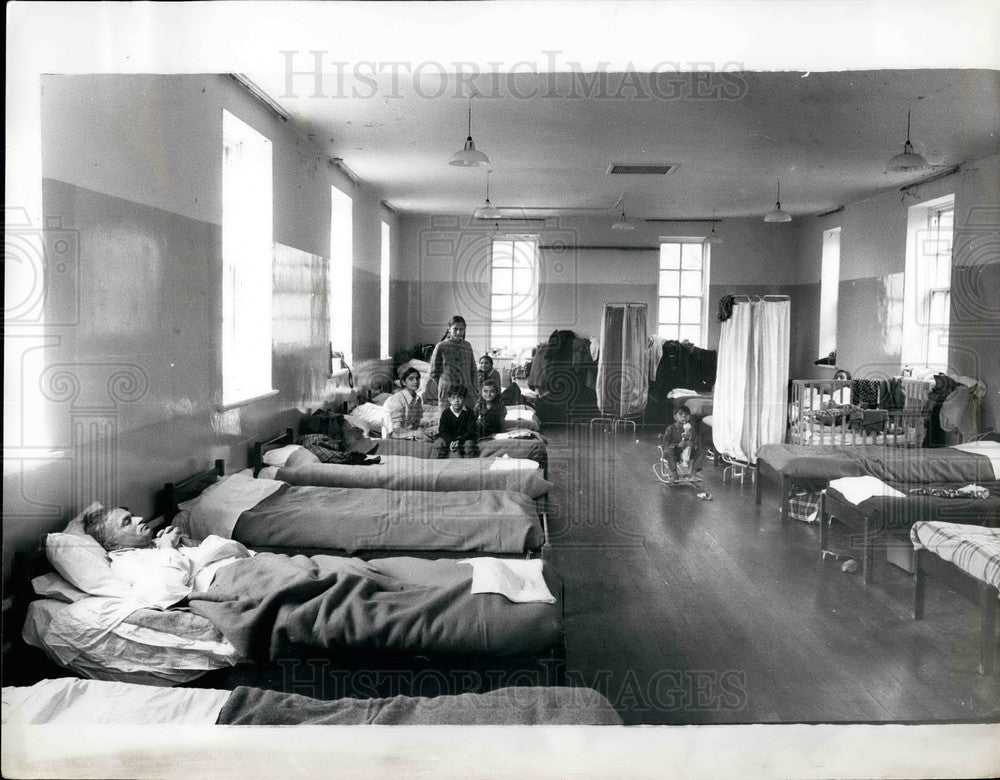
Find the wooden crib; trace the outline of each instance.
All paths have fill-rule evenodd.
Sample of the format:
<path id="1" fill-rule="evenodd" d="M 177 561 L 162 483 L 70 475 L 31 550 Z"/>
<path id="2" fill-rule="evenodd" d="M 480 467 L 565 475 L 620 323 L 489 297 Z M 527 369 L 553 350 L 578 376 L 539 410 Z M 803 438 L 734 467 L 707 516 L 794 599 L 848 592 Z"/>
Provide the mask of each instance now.
<path id="1" fill-rule="evenodd" d="M 893 447 L 918 447 L 922 445 L 927 428 L 926 414 L 922 410 L 905 408 L 900 410 L 870 409 L 849 406 L 851 400 L 852 380 L 837 380 L 799 379 L 791 382 L 791 398 L 788 409 L 788 426 L 787 443 L 800 445 L 831 446 L 882 445 Z"/>

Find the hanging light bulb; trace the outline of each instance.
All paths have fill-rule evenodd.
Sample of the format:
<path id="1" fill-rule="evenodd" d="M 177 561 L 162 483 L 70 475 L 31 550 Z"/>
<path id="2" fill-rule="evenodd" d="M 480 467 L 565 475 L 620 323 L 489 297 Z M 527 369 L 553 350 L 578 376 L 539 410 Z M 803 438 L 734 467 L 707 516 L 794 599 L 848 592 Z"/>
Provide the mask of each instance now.
<path id="1" fill-rule="evenodd" d="M 489 193 L 489 177 L 492 170 L 487 170 L 486 179 L 486 196 L 485 203 L 474 210 L 473 215 L 474 219 L 491 220 L 496 220 L 502 217 L 500 210 L 493 206 L 490 200 Z"/>
<path id="2" fill-rule="evenodd" d="M 907 135 L 903 152 L 893 157 L 887 162 L 886 167 L 887 172 L 906 172 L 926 169 L 931 167 L 923 156 L 915 152 L 910 140 L 910 121 L 911 113 L 908 108 L 907 117 Z"/>
<path id="3" fill-rule="evenodd" d="M 486 155 L 476 149 L 471 133 L 472 98 L 470 97 L 469 101 L 468 118 L 468 136 L 462 149 L 454 153 L 448 164 L 461 167 L 481 167 L 489 165 L 490 161 Z"/>
<path id="4" fill-rule="evenodd" d="M 621 218 L 612 224 L 611 229 L 619 231 L 630 231 L 634 229 L 634 224 L 627 219 L 624 204 L 625 196 L 623 195 L 620 201 L 622 204 Z"/>
<path id="5" fill-rule="evenodd" d="M 770 223 L 788 222 L 792 221 L 792 216 L 786 211 L 782 209 L 780 198 L 780 178 L 777 187 L 777 199 L 775 209 L 765 214 L 764 221 Z"/>

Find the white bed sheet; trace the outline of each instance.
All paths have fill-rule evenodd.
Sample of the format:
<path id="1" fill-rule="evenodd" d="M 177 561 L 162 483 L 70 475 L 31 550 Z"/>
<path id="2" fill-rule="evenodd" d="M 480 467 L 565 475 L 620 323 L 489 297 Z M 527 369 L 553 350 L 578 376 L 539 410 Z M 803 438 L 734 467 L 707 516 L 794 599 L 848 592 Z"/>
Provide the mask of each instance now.
<path id="1" fill-rule="evenodd" d="M 55 662 L 87 678 L 101 680 L 142 683 L 148 685 L 175 685 L 196 679 L 208 671 L 235 665 L 239 661 L 235 648 L 226 639 L 219 642 L 185 639 L 151 629 L 123 623 L 87 647 L 68 663 L 62 663 L 49 647 L 45 637 L 56 613 L 70 605 L 53 599 L 38 599 L 29 604 L 22 636 L 26 643 L 42 650 Z"/>
<path id="2" fill-rule="evenodd" d="M 129 724 L 134 725 L 214 725 L 224 704 L 230 696 L 230 691 L 212 689 L 166 688 L 106 681 L 61 678 L 42 681 L 30 687 L 4 687 L 2 691 L 2 722 L 4 726 L 52 724 L 71 725 Z"/>

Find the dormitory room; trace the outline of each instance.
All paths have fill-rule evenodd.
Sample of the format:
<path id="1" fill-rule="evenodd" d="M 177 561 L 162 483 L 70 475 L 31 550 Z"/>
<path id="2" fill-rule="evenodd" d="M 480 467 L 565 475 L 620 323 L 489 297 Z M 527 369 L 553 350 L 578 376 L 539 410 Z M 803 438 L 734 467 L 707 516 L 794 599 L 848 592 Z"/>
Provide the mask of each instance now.
<path id="1" fill-rule="evenodd" d="M 1000 541 L 1000 71 L 983 69 L 773 71 L 738 68 L 457 74 L 432 68 L 368 70 L 292 46 L 236 73 L 42 73 L 37 84 L 38 214 L 10 200 L 5 210 L 5 433 L 3 523 L 3 714 L 5 730 L 47 724 L 198 726 L 494 725 L 989 724 L 1000 718 L 997 617 Z"/>

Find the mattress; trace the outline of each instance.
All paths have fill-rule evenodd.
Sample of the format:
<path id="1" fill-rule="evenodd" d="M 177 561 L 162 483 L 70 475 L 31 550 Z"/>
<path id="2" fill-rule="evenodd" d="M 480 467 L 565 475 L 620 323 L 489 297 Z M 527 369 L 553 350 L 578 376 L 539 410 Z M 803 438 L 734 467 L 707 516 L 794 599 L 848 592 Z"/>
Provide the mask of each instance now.
<path id="1" fill-rule="evenodd" d="M 398 696 L 378 699 L 343 699 L 323 701 L 301 695 L 241 686 L 233 690 L 161 688 L 122 683 L 64 678 L 42 681 L 30 687 L 4 687 L 2 693 L 3 724 L 7 727 L 51 724 L 67 726 L 111 724 L 122 725 L 459 725 L 621 725 L 620 717 L 605 697 L 590 688 L 554 687 L 504 687 L 488 693 L 429 697 Z"/>
<path id="2" fill-rule="evenodd" d="M 870 475 L 891 483 L 955 483 L 966 484 L 979 481 L 994 481 L 998 478 L 989 455 L 978 452 L 966 452 L 954 448 L 924 449 L 893 448 L 875 445 L 845 446 L 819 446 L 784 444 L 769 444 L 760 448 L 757 457 L 763 471 L 800 479 L 832 480 L 837 478 Z"/>
<path id="3" fill-rule="evenodd" d="M 953 564 L 971 576 L 996 588 L 1000 588 L 1000 529 L 993 528 L 989 529 L 966 525 L 936 522 L 916 523 L 911 530 L 911 539 L 916 549 L 925 548 Z"/>
<path id="4" fill-rule="evenodd" d="M 547 466 L 547 449 L 544 439 L 536 433 L 533 437 L 501 440 L 493 439 L 483 439 L 478 442 L 480 460 L 505 455 L 512 458 L 530 459 L 538 463 L 544 470 Z M 411 440 L 391 438 L 377 441 L 377 447 L 370 453 L 382 456 L 406 456 L 424 459 L 434 459 L 433 440 Z M 460 459 L 450 457 L 444 461 L 450 463 L 460 462 Z"/>
<path id="5" fill-rule="evenodd" d="M 912 484 L 890 483 L 891 487 L 907 495 L 902 498 L 897 497 L 877 496 L 866 499 L 855 505 L 858 511 L 869 519 L 876 531 L 895 530 L 906 530 L 918 522 L 943 522 L 1000 528 L 1000 483 L 995 482 L 982 485 L 990 489 L 990 496 L 984 499 L 962 498 L 948 498 L 935 496 L 908 494 Z M 829 487 L 826 495 L 843 503 L 851 504 L 836 488 Z M 932 484 L 919 486 L 923 488 L 955 488 L 953 484 Z"/>
<path id="6" fill-rule="evenodd" d="M 310 486 L 294 486 L 271 495 L 241 514 L 232 532 L 232 538 L 251 548 L 324 550 L 352 554 L 376 551 L 450 551 L 493 554 L 520 554 L 541 548 L 544 536 L 535 502 L 523 493 L 494 490 L 451 492 L 426 492 Z M 283 472 L 287 477 L 305 480 L 307 475 Z"/>
<path id="7" fill-rule="evenodd" d="M 39 599 L 29 603 L 22 635 L 26 643 L 43 651 L 54 661 L 87 678 L 108 681 L 129 682 L 155 686 L 175 685 L 192 681 L 211 670 L 233 666 L 238 660 L 235 648 L 206 621 L 202 620 L 204 630 L 213 634 L 214 638 L 206 640 L 187 638 L 136 623 L 146 617 L 156 618 L 155 610 L 140 610 L 143 614 L 130 618 L 81 651 L 75 659 L 65 665 L 49 649 L 46 638 L 48 628 L 57 612 L 68 607 L 67 603 L 53 599 Z"/>
<path id="8" fill-rule="evenodd" d="M 468 491 L 495 490 L 520 492 L 535 500 L 546 494 L 552 486 L 541 474 L 535 461 L 526 461 L 521 469 L 503 470 L 494 467 L 494 459 L 423 459 L 415 457 L 381 455 L 382 462 L 372 465 L 344 465 L 320 462 L 317 456 L 307 450 L 303 449 L 292 454 L 284 467 L 278 470 L 276 478 L 289 484 L 349 488 L 383 489 L 394 491 Z M 388 440 L 387 445 L 398 440 Z"/>

